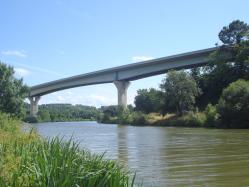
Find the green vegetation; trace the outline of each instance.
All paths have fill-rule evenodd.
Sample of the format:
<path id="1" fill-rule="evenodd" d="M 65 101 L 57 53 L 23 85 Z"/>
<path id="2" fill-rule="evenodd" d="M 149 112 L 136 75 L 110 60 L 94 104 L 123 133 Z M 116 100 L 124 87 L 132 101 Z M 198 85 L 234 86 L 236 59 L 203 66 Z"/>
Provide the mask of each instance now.
<path id="1" fill-rule="evenodd" d="M 93 187 L 97 186 L 110 187 L 129 187 L 134 186 L 135 175 L 131 173 L 123 166 L 114 161 L 104 159 L 102 155 L 91 154 L 89 151 L 80 149 L 78 144 L 72 141 L 65 141 L 62 139 L 56 138 L 49 140 L 45 140 L 41 138 L 32 130 L 28 133 L 23 132 L 20 119 L 24 117 L 25 110 L 24 105 L 24 97 L 28 88 L 22 84 L 22 80 L 19 80 L 13 77 L 14 73 L 14 69 L 0 62 L 0 187 L 63 187 L 72 186 Z M 46 121 L 51 120 L 85 119 L 98 116 L 96 108 L 92 107 L 64 105 L 45 105 L 41 107 L 38 119 Z"/>
<path id="2" fill-rule="evenodd" d="M 200 90 L 197 85 L 197 84 L 193 78 L 187 73 L 183 71 L 175 72 L 177 71 L 170 71 L 167 75 L 167 76 L 162 82 L 160 86 L 162 92 L 162 96 L 163 104 L 161 110 L 162 108 L 162 113 L 164 114 L 168 112 L 175 112 L 180 115 L 182 115 L 184 111 L 188 111 L 193 110 L 193 109 L 195 102 L 195 98 L 200 95 Z"/>
<path id="3" fill-rule="evenodd" d="M 148 89 L 139 90 L 135 99 L 136 108 L 132 109 L 118 109 L 115 114 L 110 115 L 104 111 L 99 120 L 100 122 L 139 125 L 181 126 L 188 127 L 205 127 L 228 128 L 249 128 L 249 119 L 248 115 L 249 111 L 249 91 L 249 27 L 246 23 L 236 20 L 231 23 L 220 31 L 219 38 L 223 44 L 215 52 L 210 55 L 210 62 L 207 66 L 200 68 L 193 68 L 188 71 L 169 71 L 160 85 L 160 90 L 152 89 Z"/>
<path id="4" fill-rule="evenodd" d="M 137 91 L 137 95 L 134 102 L 136 106 L 136 110 L 143 112 L 147 114 L 153 112 L 159 112 L 160 110 L 161 102 L 160 97 L 161 99 L 161 92 L 153 88 L 148 89 L 150 90 L 146 89 L 141 89 Z"/>
<path id="5" fill-rule="evenodd" d="M 217 106 L 218 113 L 220 114 L 220 124 L 222 127 L 225 123 L 225 127 L 232 128 L 249 128 L 249 81 L 241 80 L 239 80 L 235 82 L 230 84 L 226 89 L 224 89 L 221 97 Z"/>
<path id="6" fill-rule="evenodd" d="M 14 71 L 13 67 L 8 66 L 0 61 L 0 111 L 8 113 L 13 115 L 14 116 L 23 117 L 24 115 L 24 103 L 23 101 L 26 93 L 28 89 L 23 83 L 22 79 L 18 80 L 19 79 L 14 78 Z"/>
<path id="7" fill-rule="evenodd" d="M 61 104 L 45 104 L 39 106 L 39 110 L 37 118 L 38 123 L 39 122 L 48 122 L 67 121 L 77 121 L 92 120 L 96 120 L 99 114 L 99 110 L 94 107 L 81 105 Z M 25 121 L 29 122 L 33 122 L 29 120 L 33 120 L 29 117 L 29 106 L 30 105 L 26 104 L 27 117 L 26 117 Z"/>
<path id="8" fill-rule="evenodd" d="M 72 141 L 65 142 L 58 138 L 48 140 L 44 140 L 38 137 L 36 133 L 32 131 L 27 134 L 21 132 L 19 125 L 20 122 L 5 114 L 0 114 L 0 186 L 23 187 L 28 186 L 43 187 L 48 186 L 55 187 L 80 186 L 93 187 L 97 186 L 116 187 L 118 186 L 123 187 L 134 186 L 134 176 L 126 169 L 115 162 L 110 160 L 104 160 L 102 155 L 94 155 L 85 150 L 81 150 L 78 145 Z"/>

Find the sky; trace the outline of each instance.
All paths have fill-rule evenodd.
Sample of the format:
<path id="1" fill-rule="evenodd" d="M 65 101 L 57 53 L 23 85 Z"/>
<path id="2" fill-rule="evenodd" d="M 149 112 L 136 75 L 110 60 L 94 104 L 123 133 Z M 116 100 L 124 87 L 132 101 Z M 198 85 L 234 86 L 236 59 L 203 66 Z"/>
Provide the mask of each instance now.
<path id="1" fill-rule="evenodd" d="M 23 78 L 25 84 L 29 86 L 35 85 L 58 79 L 122 65 L 201 49 L 212 47 L 219 41 L 218 34 L 222 27 L 237 19 L 249 23 L 249 0 L 210 0 L 206 1 L 194 0 L 185 1 L 181 0 L 72 0 L 0 0 L 0 21 L 1 25 L 0 34 L 0 61 L 10 65 L 15 68 L 17 78 Z M 114 84 L 101 84 L 70 89 L 49 94 L 42 97 L 39 104 L 52 103 L 66 103 L 98 106 L 117 104 L 117 92 Z M 133 81 L 128 90 L 128 103 L 132 105 L 138 89 L 151 88 L 158 88 L 161 81 L 165 74 L 139 80 Z"/>

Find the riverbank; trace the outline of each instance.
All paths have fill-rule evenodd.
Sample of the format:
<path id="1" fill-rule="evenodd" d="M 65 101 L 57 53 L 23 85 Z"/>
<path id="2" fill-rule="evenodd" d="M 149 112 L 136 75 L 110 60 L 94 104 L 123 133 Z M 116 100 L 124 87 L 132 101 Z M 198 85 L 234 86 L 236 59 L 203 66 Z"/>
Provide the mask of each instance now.
<path id="1" fill-rule="evenodd" d="M 214 121 L 217 118 L 216 113 L 212 113 L 209 111 L 205 111 L 207 112 L 190 112 L 179 116 L 175 114 L 170 114 L 162 115 L 158 113 L 154 113 L 146 114 L 138 112 L 136 112 L 128 113 L 113 117 L 105 116 L 104 116 L 98 121 L 99 123 L 112 124 L 121 124 L 125 125 L 142 126 L 158 126 L 163 127 L 161 126 L 170 127 L 210 127 L 219 128 L 218 123 Z"/>
<path id="2" fill-rule="evenodd" d="M 16 120 L 5 114 L 0 114 L 0 186 L 83 186 L 90 187 L 99 186 L 114 187 L 119 186 L 124 187 L 133 186 L 134 176 L 124 167 L 113 161 L 103 159 L 103 155 L 98 155 L 92 154 L 88 151 L 79 149 L 78 144 L 70 140 L 70 141 L 65 142 L 58 138 L 47 140 L 40 138 L 37 133 L 31 130 L 28 134 L 21 131 L 20 121 Z"/>

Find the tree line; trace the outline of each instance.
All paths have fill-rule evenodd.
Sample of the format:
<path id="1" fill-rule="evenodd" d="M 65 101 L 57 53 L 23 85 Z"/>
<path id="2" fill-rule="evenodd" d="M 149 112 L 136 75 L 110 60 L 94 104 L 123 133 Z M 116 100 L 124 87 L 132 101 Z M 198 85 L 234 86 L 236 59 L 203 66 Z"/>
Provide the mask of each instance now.
<path id="1" fill-rule="evenodd" d="M 239 20 L 235 20 L 227 26 L 223 27 L 218 35 L 222 44 L 215 52 L 210 55 L 210 63 L 206 66 L 183 71 L 170 71 L 162 81 L 158 90 L 153 88 L 138 90 L 137 95 L 135 98 L 135 110 L 148 114 L 148 113 L 157 112 L 162 114 L 171 113 L 175 113 L 179 116 L 190 111 L 196 112 L 201 111 L 212 112 L 213 120 L 213 126 L 239 128 L 249 128 L 249 119 L 248 115 L 249 111 L 249 55 L 249 26 L 245 23 Z M 211 114 L 207 114 L 210 118 Z"/>
<path id="2" fill-rule="evenodd" d="M 228 25 L 222 28 L 218 35 L 221 44 L 214 53 L 210 55 L 209 63 L 205 66 L 182 71 L 170 70 L 160 84 L 159 89 L 150 88 L 150 89 L 139 89 L 135 98 L 135 107 L 129 106 L 128 110 L 124 110 L 117 106 L 103 107 L 99 110 L 93 107 L 78 105 L 74 106 L 69 104 L 59 104 L 41 105 L 38 117 L 38 121 L 66 121 L 90 119 L 97 119 L 100 121 L 107 121 L 116 117 L 117 121 L 133 123 L 141 122 L 146 122 L 145 115 L 151 113 L 158 113 L 164 116 L 170 114 L 174 114 L 174 119 L 187 119 L 193 124 L 196 118 L 207 126 L 237 128 L 249 128 L 249 117 L 248 119 L 249 106 L 249 27 L 247 23 L 239 20 L 235 20 Z M 27 119 L 29 105 L 24 103 L 24 98 L 29 89 L 26 85 L 23 84 L 23 80 L 14 78 L 14 68 L 0 62 L 0 111 L 23 119 Z M 205 120 L 199 120 L 199 115 Z"/>
<path id="3" fill-rule="evenodd" d="M 77 104 L 79 105 L 65 104 L 45 104 L 39 105 L 39 111 L 37 115 L 37 118 L 35 120 L 34 118 L 29 116 L 30 106 L 30 105 L 26 103 L 26 114 L 25 121 L 30 122 L 48 122 L 69 121 L 77 121 L 92 120 L 96 120 L 99 114 L 99 112 L 97 108 L 92 106 L 88 106 Z"/>

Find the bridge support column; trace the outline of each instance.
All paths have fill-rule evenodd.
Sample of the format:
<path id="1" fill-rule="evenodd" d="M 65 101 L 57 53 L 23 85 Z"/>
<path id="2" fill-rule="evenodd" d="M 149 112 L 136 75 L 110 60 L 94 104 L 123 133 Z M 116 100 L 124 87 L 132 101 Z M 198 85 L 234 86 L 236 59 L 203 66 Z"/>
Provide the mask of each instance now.
<path id="1" fill-rule="evenodd" d="M 35 117 L 37 117 L 38 109 L 38 101 L 39 101 L 41 97 L 40 96 L 36 96 L 34 97 L 29 97 L 30 105 L 30 116 Z"/>
<path id="2" fill-rule="evenodd" d="M 128 81 L 115 81 L 114 83 L 118 91 L 118 104 L 119 106 L 123 106 L 125 109 L 127 106 L 127 90 L 130 84 L 130 82 Z"/>

